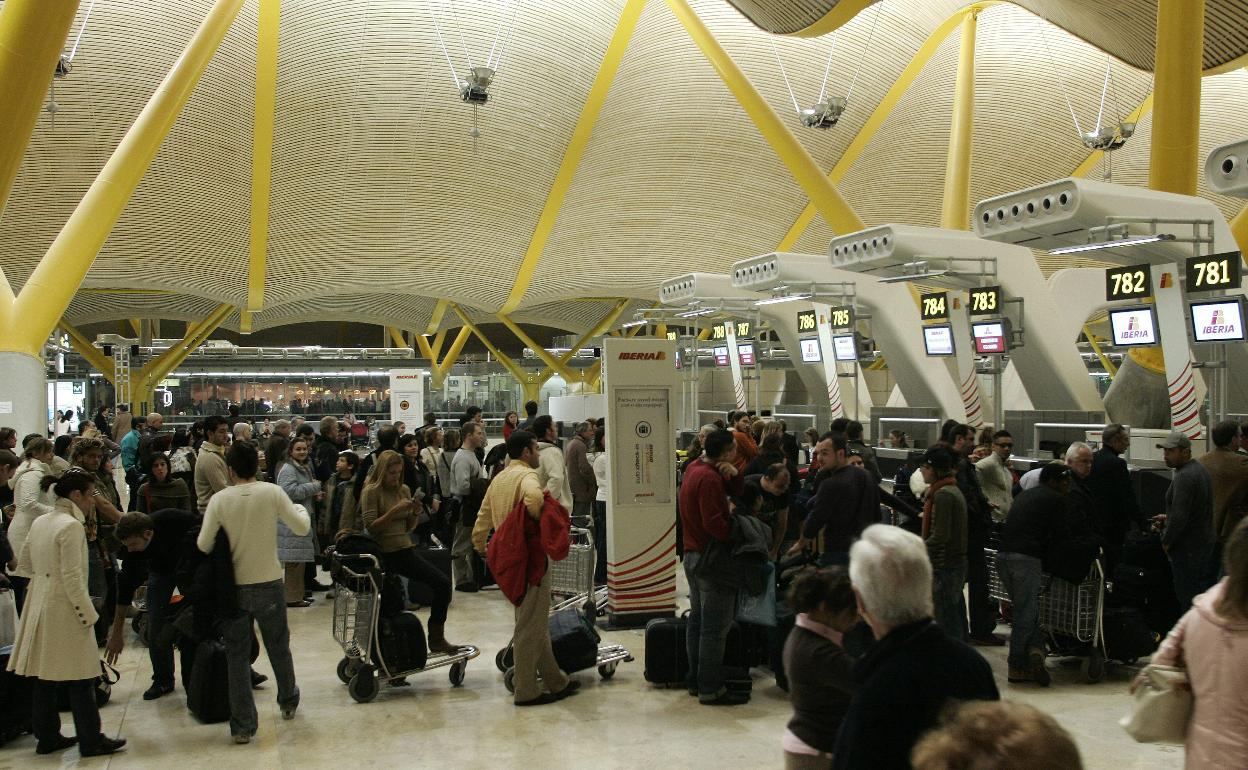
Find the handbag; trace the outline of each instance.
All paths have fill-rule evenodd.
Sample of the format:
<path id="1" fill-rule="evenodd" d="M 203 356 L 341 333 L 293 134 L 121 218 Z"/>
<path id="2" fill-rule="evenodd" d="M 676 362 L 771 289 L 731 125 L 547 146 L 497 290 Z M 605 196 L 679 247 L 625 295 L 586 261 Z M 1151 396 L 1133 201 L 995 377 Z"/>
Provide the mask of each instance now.
<path id="1" fill-rule="evenodd" d="M 1155 743 L 1184 743 L 1193 708 L 1193 695 L 1188 686 L 1188 677 L 1184 668 L 1150 664 L 1143 669 L 1141 682 L 1134 695 L 1134 705 L 1131 713 L 1123 717 L 1118 723 L 1138 742 Z"/>
<path id="2" fill-rule="evenodd" d="M 737 599 L 736 622 L 771 627 L 777 626 L 777 605 L 776 592 L 777 584 L 775 576 L 776 567 L 774 562 L 768 561 L 763 566 L 765 585 L 764 590 L 758 594 L 751 594 L 745 590 L 739 590 Z"/>
<path id="3" fill-rule="evenodd" d="M 14 593 L 10 588 L 0 589 L 0 647 L 6 647 L 13 644 L 16 636 L 17 616 Z"/>

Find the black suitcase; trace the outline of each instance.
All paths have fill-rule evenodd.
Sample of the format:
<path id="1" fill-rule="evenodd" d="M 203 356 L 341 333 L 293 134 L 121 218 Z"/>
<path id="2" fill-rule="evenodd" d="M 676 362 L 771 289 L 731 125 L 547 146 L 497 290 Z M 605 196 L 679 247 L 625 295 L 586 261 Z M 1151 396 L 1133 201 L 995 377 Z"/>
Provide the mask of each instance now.
<path id="1" fill-rule="evenodd" d="M 11 645 L 0 649 L 0 711 L 4 716 L 0 721 L 0 746 L 32 730 L 32 713 L 33 679 L 7 670 L 12 650 Z"/>
<path id="2" fill-rule="evenodd" d="M 686 687 L 688 674 L 688 661 L 686 635 L 687 616 L 675 618 L 656 618 L 647 623 L 645 633 L 645 669 L 642 676 L 649 682 L 666 687 Z M 725 644 L 724 667 L 748 668 L 750 664 L 741 628 L 733 621 Z"/>
<path id="3" fill-rule="evenodd" d="M 1103 624 L 1104 640 L 1107 659 L 1129 662 L 1149 655 L 1157 649 L 1159 640 L 1148 624 L 1142 611 L 1133 607 L 1106 607 L 1103 611 Z"/>
<path id="4" fill-rule="evenodd" d="M 548 622 L 553 652 L 561 670 L 568 673 L 589 669 L 597 665 L 598 644 L 600 639 L 592 621 L 578 608 L 569 608 L 551 615 Z"/>
<path id="5" fill-rule="evenodd" d="M 429 655 L 424 630 L 419 620 L 414 614 L 404 612 L 379 621 L 378 639 L 381 655 L 391 673 L 416 670 L 425 667 Z"/>
<path id="6" fill-rule="evenodd" d="M 450 549 L 443 547 L 416 546 L 416 554 L 436 568 L 450 581 L 452 573 Z M 426 607 L 433 606 L 433 589 L 423 582 L 408 580 L 408 597 L 411 602 Z"/>
<path id="7" fill-rule="evenodd" d="M 225 645 L 219 639 L 204 640 L 197 646 L 191 671 L 186 683 L 187 708 L 201 722 L 207 724 L 224 722 L 230 719 L 228 665 Z"/>

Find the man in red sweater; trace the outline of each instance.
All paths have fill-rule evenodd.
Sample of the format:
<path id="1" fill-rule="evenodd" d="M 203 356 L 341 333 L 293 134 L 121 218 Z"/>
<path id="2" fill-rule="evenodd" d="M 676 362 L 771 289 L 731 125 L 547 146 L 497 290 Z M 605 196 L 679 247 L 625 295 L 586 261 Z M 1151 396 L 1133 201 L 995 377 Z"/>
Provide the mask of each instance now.
<path id="1" fill-rule="evenodd" d="M 689 664 L 688 690 L 704 705 L 737 705 L 748 700 L 726 690 L 722 666 L 726 640 L 735 613 L 736 590 L 697 575 L 699 561 L 711 538 L 722 542 L 728 540 L 731 531 L 729 499 L 730 485 L 740 488 L 741 478 L 735 466 L 736 446 L 732 432 L 719 429 L 708 436 L 704 444 L 704 455 L 690 465 L 682 480 L 679 503 L 684 545 L 684 567 L 689 584 L 691 611 L 688 619 L 686 640 Z"/>
<path id="2" fill-rule="evenodd" d="M 733 429 L 733 435 L 736 446 L 736 455 L 733 462 L 739 473 L 758 455 L 758 445 L 751 433 L 752 420 L 747 411 L 737 411 L 729 413 L 729 419 Z"/>

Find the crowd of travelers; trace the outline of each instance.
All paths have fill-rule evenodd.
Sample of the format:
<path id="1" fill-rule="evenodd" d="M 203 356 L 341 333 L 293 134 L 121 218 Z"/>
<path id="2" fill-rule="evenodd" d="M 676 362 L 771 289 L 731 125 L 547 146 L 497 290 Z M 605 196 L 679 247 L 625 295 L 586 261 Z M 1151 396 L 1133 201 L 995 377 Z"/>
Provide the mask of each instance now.
<path id="1" fill-rule="evenodd" d="M 715 550 L 749 531 L 784 583 L 794 622 L 778 642 L 777 680 L 787 687 L 794 713 L 781 740 L 786 767 L 1080 767 L 1076 745 L 1053 719 L 1025 705 L 1004 701 L 980 648 L 1008 646 L 1008 684 L 1046 686 L 1052 682 L 1038 601 L 1048 579 L 1082 580 L 1093 561 L 1109 576 L 1149 537 L 1164 552 L 1177 616 L 1155 661 L 1187 669 L 1196 708 L 1187 732 L 1188 767 L 1248 766 L 1248 716 L 1238 695 L 1248 683 L 1248 465 L 1239 424 L 1225 422 L 1211 428 L 1213 451 L 1194 458 L 1190 439 L 1176 431 L 1158 445 L 1173 473 L 1160 516 L 1145 517 L 1123 455 L 1131 443 L 1127 427 L 1106 425 L 1099 450 L 1076 441 L 1061 458 L 1020 476 L 1011 466 L 1012 434 L 946 422 L 939 441 L 887 480 L 858 422 L 838 418 L 827 431 L 793 435 L 783 423 L 733 412 L 698 431 L 680 468 L 677 543 L 689 589 L 686 689 L 702 705 L 735 706 L 748 699 L 726 684 L 724 657 L 739 595 Z M 605 420 L 579 422 L 562 441 L 555 421 L 531 402 L 503 422 L 504 439 L 489 450 L 480 408 L 468 407 L 457 428 L 443 429 L 432 414 L 413 432 L 400 422 L 377 429 L 366 452 L 357 451 L 353 424 L 333 416 L 269 420 L 258 430 L 241 419 L 212 414 L 187 429 L 165 430 L 162 416 L 101 409 L 72 436 L 25 435 L 0 427 L 0 502 L 4 507 L 0 589 L 11 595 L 19 621 L 6 668 L 31 680 L 30 726 L 41 755 L 77 746 L 83 757 L 117 752 L 126 741 L 102 734 L 94 692 L 102 658 L 114 663 L 125 648 L 127 613 L 141 588 L 145 593 L 152 681 L 142 698 L 156 700 L 175 691 L 175 634 L 162 633 L 190 603 L 202 634 L 215 634 L 226 650 L 231 737 L 247 744 L 259 727 L 253 693 L 267 678 L 252 668 L 257 628 L 271 664 L 282 718 L 294 719 L 300 702 L 286 618 L 335 588 L 319 579 L 329 545 L 362 533 L 376 542 L 385 571 L 407 578 L 410 603 L 429 607 L 428 650 L 451 654 L 461 646 L 446 639 L 454 593 L 484 588 L 486 543 L 516 509 L 541 522 L 552 508 L 594 522 L 600 581 L 605 583 L 608 467 Z M 514 602 L 515 705 L 552 704 L 577 693 L 581 683 L 558 668 L 549 634 L 550 578 L 543 561 Z M 422 556 L 420 545 L 440 541 L 450 548 L 450 575 Z M 77 735 L 62 736 L 56 700 L 67 694 Z M 1008 603 L 990 597 L 991 566 L 1008 593 Z M 907 437 L 894 431 L 886 443 L 904 448 Z"/>

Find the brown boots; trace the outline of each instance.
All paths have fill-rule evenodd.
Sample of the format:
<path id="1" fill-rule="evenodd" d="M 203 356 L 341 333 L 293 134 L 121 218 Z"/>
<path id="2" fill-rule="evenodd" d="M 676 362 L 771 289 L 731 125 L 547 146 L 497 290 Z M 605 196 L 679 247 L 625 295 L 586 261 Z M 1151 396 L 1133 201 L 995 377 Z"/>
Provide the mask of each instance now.
<path id="1" fill-rule="evenodd" d="M 444 635 L 444 623 L 438 623 L 430 622 L 429 626 L 428 641 L 428 648 L 430 652 L 435 653 L 453 654 L 458 652 L 460 646 L 447 641 Z"/>

